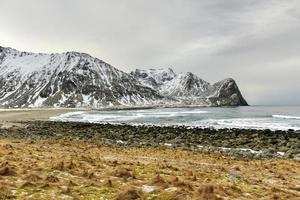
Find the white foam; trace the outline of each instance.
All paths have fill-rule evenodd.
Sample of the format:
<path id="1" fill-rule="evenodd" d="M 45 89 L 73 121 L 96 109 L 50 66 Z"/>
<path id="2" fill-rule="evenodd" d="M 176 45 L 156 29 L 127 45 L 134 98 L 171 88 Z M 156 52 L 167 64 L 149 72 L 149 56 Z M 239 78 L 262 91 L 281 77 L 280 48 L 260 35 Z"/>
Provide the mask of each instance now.
<path id="1" fill-rule="evenodd" d="M 116 124 L 125 123 L 133 125 L 144 125 L 167 126 L 183 126 L 191 127 L 213 128 L 217 129 L 228 128 L 253 129 L 260 129 L 283 130 L 293 129 L 294 131 L 300 130 L 300 125 L 297 116 L 291 116 L 279 115 L 279 117 L 267 115 L 271 117 L 257 117 L 247 118 L 243 117 L 237 118 L 220 118 L 224 113 L 220 116 L 218 116 L 212 112 L 202 111 L 204 110 L 164 109 L 153 109 L 149 110 L 136 110 L 108 111 L 86 112 L 73 112 L 60 115 L 55 117 L 51 117 L 50 120 L 57 121 L 73 121 L 95 123 L 111 123 Z"/>
<path id="2" fill-rule="evenodd" d="M 142 116 L 149 117 L 149 116 L 154 117 L 171 117 L 184 116 L 188 116 L 192 114 L 204 114 L 209 112 L 207 111 L 203 111 L 196 110 L 192 111 L 168 111 L 170 112 L 166 111 L 162 112 L 163 111 L 153 112 L 155 113 L 151 112 L 139 112 L 141 117 Z"/>
<path id="3" fill-rule="evenodd" d="M 72 116 L 77 115 L 81 115 L 85 113 L 86 112 L 80 111 L 76 112 L 70 112 L 66 113 L 56 116 L 50 117 L 49 120 L 54 121 L 70 121 L 72 120 L 68 120 L 72 118 Z"/>
<path id="4" fill-rule="evenodd" d="M 231 119 L 208 119 L 186 123 L 185 125 L 189 126 L 190 125 L 197 127 L 212 127 L 216 129 L 229 128 L 251 129 L 256 129 L 260 130 L 264 129 L 277 130 L 286 130 L 291 129 L 296 130 L 300 130 L 300 124 L 296 125 L 297 124 L 293 124 L 288 121 L 274 121 L 274 119 L 270 118 L 233 118 Z"/>
<path id="5" fill-rule="evenodd" d="M 272 115 L 273 118 L 288 119 L 295 119 L 300 120 L 300 116 L 295 116 L 281 115 Z"/>
<path id="6" fill-rule="evenodd" d="M 188 114 L 201 114 L 210 113 L 207 111 L 198 110 L 195 110 L 191 111 L 184 111 L 179 113 Z"/>
<path id="7" fill-rule="evenodd" d="M 104 122 L 117 122 L 128 121 L 133 120 L 142 116 L 138 114 L 136 115 L 131 116 L 114 114 L 105 112 L 97 114 L 93 113 L 85 112 L 72 112 L 68 113 L 62 114 L 61 115 L 48 118 L 52 121 L 60 121 L 87 122 L 91 123 Z"/>
<path id="8" fill-rule="evenodd" d="M 270 119 L 265 118 L 257 119 L 253 119 L 241 118 L 239 119 L 232 119 L 218 120 L 217 123 L 219 125 L 223 128 L 241 128 L 258 129 L 262 129 L 281 130 L 287 130 L 289 129 L 300 130 L 300 127 L 295 127 L 288 123 L 280 122 L 275 122 L 268 120 Z"/>

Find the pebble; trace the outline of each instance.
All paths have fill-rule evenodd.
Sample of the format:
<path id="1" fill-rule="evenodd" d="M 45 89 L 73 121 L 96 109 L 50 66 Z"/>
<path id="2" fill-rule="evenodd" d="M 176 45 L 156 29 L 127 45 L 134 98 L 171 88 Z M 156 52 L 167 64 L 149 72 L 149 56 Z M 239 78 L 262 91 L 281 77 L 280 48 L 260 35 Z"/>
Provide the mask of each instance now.
<path id="1" fill-rule="evenodd" d="M 220 153 L 226 155 L 233 156 L 237 159 L 259 159 L 282 158 L 300 160 L 300 134 L 294 131 L 249 130 L 245 129 L 219 129 L 219 130 L 204 128 L 194 128 L 181 126 L 171 127 L 166 127 L 148 126 L 144 125 L 140 126 L 104 124 L 94 124 L 75 122 L 49 122 L 35 121 L 33 122 L 25 122 L 26 126 L 20 127 L 0 128 L 0 138 L 8 137 L 17 139 L 24 138 L 33 141 L 43 139 L 73 141 L 81 141 L 99 144 L 107 144 L 117 146 L 144 147 L 154 147 L 163 146 L 167 148 L 180 148 L 200 152 Z"/>

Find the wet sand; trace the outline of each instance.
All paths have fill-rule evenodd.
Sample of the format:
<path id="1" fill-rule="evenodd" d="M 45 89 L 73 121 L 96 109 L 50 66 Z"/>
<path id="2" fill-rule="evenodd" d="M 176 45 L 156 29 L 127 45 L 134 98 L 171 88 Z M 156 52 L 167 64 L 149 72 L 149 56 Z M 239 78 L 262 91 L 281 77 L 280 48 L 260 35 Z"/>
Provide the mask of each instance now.
<path id="1" fill-rule="evenodd" d="M 14 125 L 16 126 L 20 126 L 22 125 L 17 122 L 24 121 L 34 121 L 38 120 L 41 121 L 45 121 L 49 119 L 50 117 L 62 114 L 69 112 L 80 111 L 85 109 L 69 109 L 63 108 L 65 109 L 0 109 L 0 127 L 4 128 L 8 128 Z"/>

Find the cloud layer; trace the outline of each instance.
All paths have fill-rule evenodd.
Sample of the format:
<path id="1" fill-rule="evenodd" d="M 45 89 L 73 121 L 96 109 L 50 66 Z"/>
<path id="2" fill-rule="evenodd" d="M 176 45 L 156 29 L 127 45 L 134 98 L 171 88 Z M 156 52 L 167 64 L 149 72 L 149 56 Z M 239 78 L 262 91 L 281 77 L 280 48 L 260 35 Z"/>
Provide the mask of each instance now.
<path id="1" fill-rule="evenodd" d="M 267 1 L 255 0 L 209 0 L 130 0 L 126 1 L 116 0 L 35 0 L 20 1 L 16 0 L 0 0 L 0 45 L 13 47 L 22 50 L 38 52 L 60 52 L 73 50 L 89 53 L 123 70 L 128 72 L 136 68 L 150 68 L 173 67 L 177 72 L 190 71 L 209 81 L 213 82 L 229 77 L 236 79 L 246 99 L 252 104 L 300 104 L 300 1 L 294 0 L 271 0 Z"/>

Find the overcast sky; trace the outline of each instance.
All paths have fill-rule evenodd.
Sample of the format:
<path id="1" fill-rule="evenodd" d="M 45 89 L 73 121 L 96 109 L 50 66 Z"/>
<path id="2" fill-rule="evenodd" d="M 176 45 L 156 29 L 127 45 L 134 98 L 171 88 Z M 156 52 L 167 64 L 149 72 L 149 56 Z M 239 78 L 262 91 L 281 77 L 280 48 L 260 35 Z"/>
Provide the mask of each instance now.
<path id="1" fill-rule="evenodd" d="M 212 83 L 228 77 L 234 78 L 238 84 L 244 96 L 250 104 L 279 104 L 283 105 L 300 104 L 300 0 L 294 0 L 130 0 L 0 0 L 0 46 L 12 47 L 20 50 L 36 52 L 53 52 L 76 51 L 85 52 L 101 59 L 126 72 L 139 68 L 145 69 L 171 67 L 176 72 L 183 72 L 190 71 Z"/>

